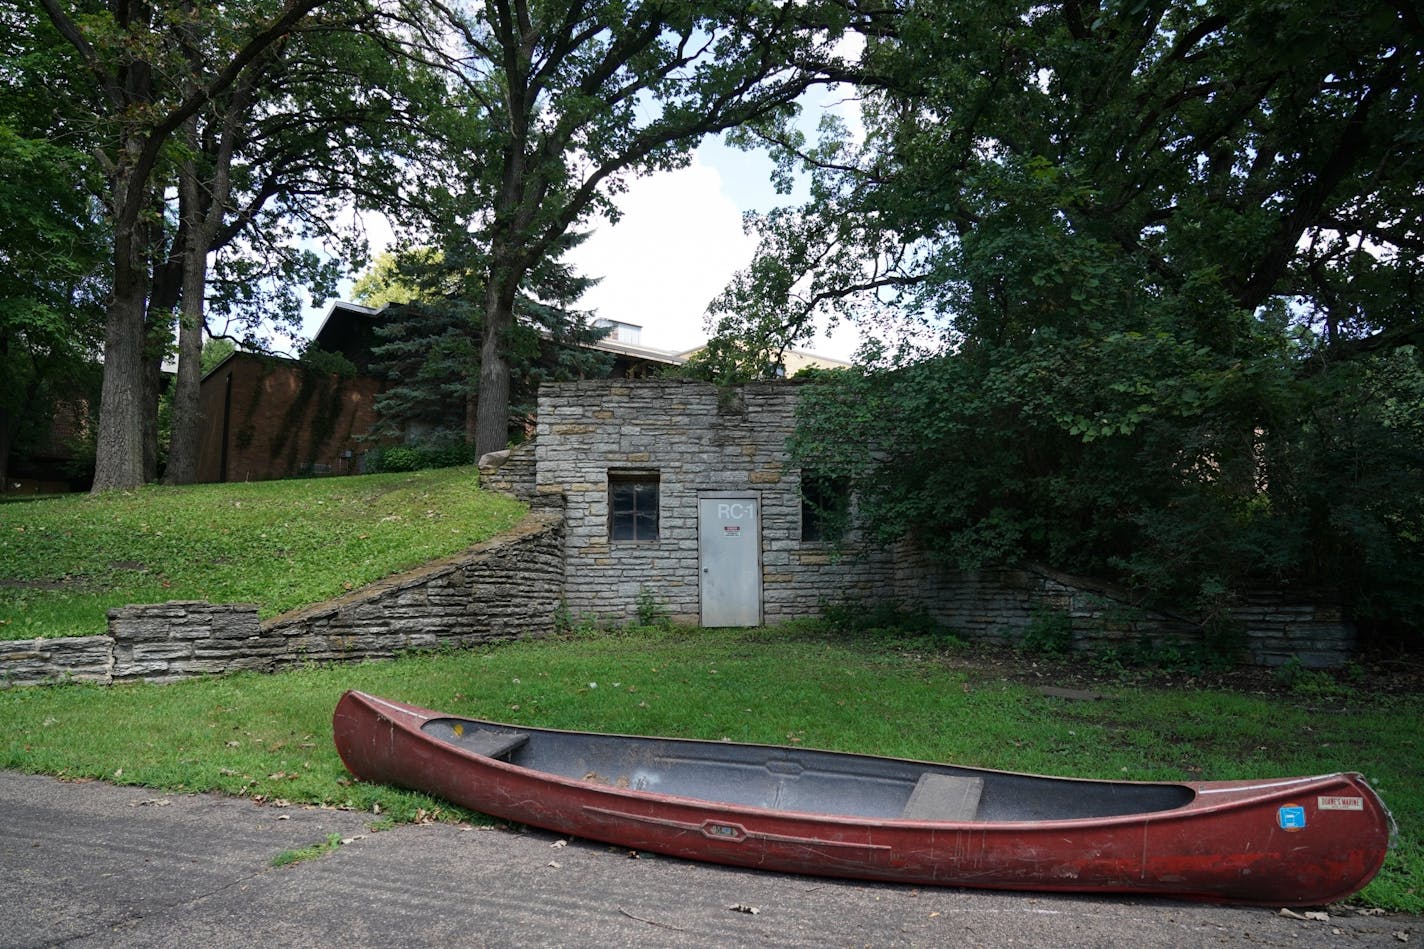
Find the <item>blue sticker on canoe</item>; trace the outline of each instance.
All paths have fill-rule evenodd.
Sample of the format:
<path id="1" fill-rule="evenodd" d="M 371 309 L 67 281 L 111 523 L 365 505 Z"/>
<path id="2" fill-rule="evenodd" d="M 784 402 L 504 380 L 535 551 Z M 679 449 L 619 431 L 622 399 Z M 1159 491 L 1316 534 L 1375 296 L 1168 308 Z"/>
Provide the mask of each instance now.
<path id="1" fill-rule="evenodd" d="M 1306 812 L 1303 806 L 1291 804 L 1282 806 L 1278 809 L 1278 824 L 1284 831 L 1298 831 L 1306 828 Z"/>

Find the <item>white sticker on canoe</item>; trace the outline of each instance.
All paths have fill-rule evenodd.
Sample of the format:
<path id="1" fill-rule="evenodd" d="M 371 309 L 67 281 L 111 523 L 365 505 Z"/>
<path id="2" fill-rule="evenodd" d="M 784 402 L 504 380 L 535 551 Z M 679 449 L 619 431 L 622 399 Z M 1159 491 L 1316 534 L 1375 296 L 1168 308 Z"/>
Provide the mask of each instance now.
<path id="1" fill-rule="evenodd" d="M 1318 810 L 1327 811 L 1362 811 L 1364 807 L 1364 801 L 1362 797 L 1337 796 L 1319 796 L 1317 803 Z"/>

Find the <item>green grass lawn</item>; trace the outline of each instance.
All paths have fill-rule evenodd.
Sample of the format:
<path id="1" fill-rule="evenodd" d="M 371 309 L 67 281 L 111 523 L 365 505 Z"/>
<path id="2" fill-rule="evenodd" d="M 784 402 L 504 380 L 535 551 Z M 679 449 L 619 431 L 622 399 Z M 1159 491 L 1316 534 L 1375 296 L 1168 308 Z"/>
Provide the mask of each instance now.
<path id="1" fill-rule="evenodd" d="M 0 504 L 0 640 L 104 633 L 107 609 L 128 604 L 184 600 L 256 603 L 263 617 L 329 598 L 396 572 L 458 551 L 507 529 L 521 517 L 525 507 L 507 497 L 479 491 L 477 470 L 467 467 L 399 474 L 184 487 L 147 487 L 138 491 Z"/>
<path id="2" fill-rule="evenodd" d="M 480 650 L 418 656 L 391 662 L 306 668 L 275 675 L 246 674 L 166 685 L 66 686 L 0 691 L 0 767 L 185 791 L 215 790 L 265 799 L 332 805 L 369 811 L 375 820 L 470 818 L 457 808 L 419 794 L 351 781 L 332 746 L 330 716 L 343 689 L 356 688 L 450 712 L 551 727 L 801 745 L 1063 775 L 1156 780 L 1255 778 L 1345 770 L 1362 770 L 1392 809 L 1401 830 L 1384 870 L 1356 901 L 1399 911 L 1424 912 L 1424 773 L 1419 746 L 1424 697 L 1344 689 L 1331 696 L 1154 688 L 1110 680 L 1096 685 L 1102 700 L 1076 701 L 1046 696 L 1002 673 L 1015 664 L 977 665 L 974 651 L 894 639 L 848 639 L 804 623 L 748 631 L 634 630 L 504 644 Z"/>

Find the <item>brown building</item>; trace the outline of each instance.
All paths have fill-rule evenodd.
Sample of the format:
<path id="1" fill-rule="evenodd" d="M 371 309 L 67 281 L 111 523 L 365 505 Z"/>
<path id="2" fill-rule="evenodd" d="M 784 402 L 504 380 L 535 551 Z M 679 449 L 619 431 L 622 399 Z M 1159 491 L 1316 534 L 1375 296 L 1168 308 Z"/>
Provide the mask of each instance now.
<path id="1" fill-rule="evenodd" d="M 369 376 L 344 377 L 314 370 L 294 360 L 249 353 L 234 353 L 202 378 L 199 408 L 205 423 L 199 447 L 198 482 L 268 480 L 304 474 L 352 474 L 361 471 L 361 458 L 373 445 L 362 439 L 376 423 L 374 400 L 382 384 Z"/>
<path id="2" fill-rule="evenodd" d="M 355 367 L 357 375 L 348 377 L 322 372 L 294 359 L 241 352 L 233 354 L 205 375 L 200 384 L 201 435 L 197 478 L 199 482 L 266 480 L 313 474 L 356 474 L 364 471 L 364 455 L 382 443 L 369 437 L 378 420 L 374 402 L 387 383 L 370 374 L 372 348 L 380 341 L 375 328 L 385 310 L 339 301 L 331 306 L 313 341 L 322 351 L 341 355 Z M 644 347 L 612 335 L 589 346 L 614 357 L 609 375 L 621 378 L 651 375 L 683 361 L 676 355 Z"/>

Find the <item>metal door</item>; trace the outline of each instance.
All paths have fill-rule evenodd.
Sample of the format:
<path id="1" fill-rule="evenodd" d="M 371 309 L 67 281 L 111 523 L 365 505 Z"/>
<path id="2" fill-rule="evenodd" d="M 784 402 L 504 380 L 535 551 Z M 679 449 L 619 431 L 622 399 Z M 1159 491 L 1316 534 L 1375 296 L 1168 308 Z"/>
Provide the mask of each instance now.
<path id="1" fill-rule="evenodd" d="M 699 495 L 699 548 L 701 625 L 707 627 L 756 626 L 761 624 L 762 582 L 760 556 L 760 507 L 758 495 L 707 493 Z"/>

